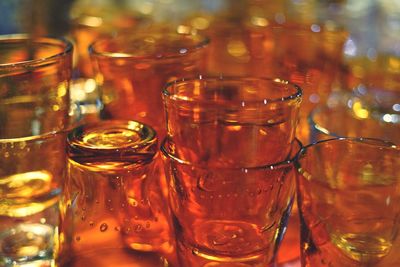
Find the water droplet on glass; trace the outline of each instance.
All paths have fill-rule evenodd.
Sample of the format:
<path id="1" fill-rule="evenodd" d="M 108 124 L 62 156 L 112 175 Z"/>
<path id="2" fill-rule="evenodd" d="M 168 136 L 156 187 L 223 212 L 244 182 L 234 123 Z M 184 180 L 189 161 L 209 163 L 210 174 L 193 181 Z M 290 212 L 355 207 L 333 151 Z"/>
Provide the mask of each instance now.
<path id="1" fill-rule="evenodd" d="M 94 226 L 94 222 L 92 221 L 90 221 L 89 224 L 89 226 L 93 227 Z"/>
<path id="2" fill-rule="evenodd" d="M 150 222 L 146 222 L 146 228 L 150 228 Z"/>
<path id="3" fill-rule="evenodd" d="M 86 216 L 84 215 L 83 216 L 82 214 L 81 219 L 83 222 L 86 218 Z"/>
<path id="4" fill-rule="evenodd" d="M 138 206 L 138 201 L 137 203 L 136 199 L 129 197 L 128 200 L 129 205 L 133 206 L 134 207 Z"/>
<path id="5" fill-rule="evenodd" d="M 80 236 L 76 236 L 75 240 L 76 238 L 76 241 L 80 241 L 81 240 Z"/>
<path id="6" fill-rule="evenodd" d="M 106 223 L 102 223 L 100 226 L 100 230 L 101 232 L 105 232 L 108 228 L 108 225 Z"/>
<path id="7" fill-rule="evenodd" d="M 134 231 L 136 232 L 140 232 L 142 229 L 143 228 L 141 224 L 137 224 L 135 227 Z"/>
<path id="8" fill-rule="evenodd" d="M 194 255 L 198 255 L 199 254 L 199 250 L 195 248 L 194 249 L 193 247 L 192 252 Z"/>
<path id="9" fill-rule="evenodd" d="M 120 227 L 117 226 L 113 229 L 118 232 L 120 231 Z"/>

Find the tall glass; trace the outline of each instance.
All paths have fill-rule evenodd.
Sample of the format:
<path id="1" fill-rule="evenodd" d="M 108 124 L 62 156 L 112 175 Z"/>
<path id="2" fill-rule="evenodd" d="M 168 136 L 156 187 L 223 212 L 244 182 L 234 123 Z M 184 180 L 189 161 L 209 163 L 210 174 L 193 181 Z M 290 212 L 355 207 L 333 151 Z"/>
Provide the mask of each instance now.
<path id="1" fill-rule="evenodd" d="M 165 123 L 163 115 L 163 107 L 161 93 L 164 84 L 179 77 L 187 77 L 202 73 L 205 60 L 205 48 L 208 42 L 206 38 L 198 35 L 171 33 L 154 33 L 134 33 L 127 35 L 120 35 L 114 38 L 103 38 L 91 45 L 90 49 L 102 100 L 104 106 L 101 112 L 103 118 L 136 120 L 152 126 L 162 137 L 165 133 Z"/>
<path id="2" fill-rule="evenodd" d="M 339 138 L 326 140 L 306 146 L 299 155 L 298 164 L 297 195 L 301 218 L 301 256 L 302 266 L 397 266 L 400 261 L 398 246 L 400 240 L 398 236 L 399 226 L 398 216 L 400 211 L 399 175 L 400 153 L 400 147 L 378 139 L 354 138 Z"/>
<path id="3" fill-rule="evenodd" d="M 58 246 L 58 204 L 62 181 L 65 173 L 65 141 L 66 133 L 69 122 L 69 85 L 71 73 L 72 49 L 72 44 L 65 40 L 48 38 L 32 38 L 26 35 L 12 35 L 8 36 L 0 36 L 0 200 L 0 266 L 53 266 Z"/>
<path id="4" fill-rule="evenodd" d="M 68 136 L 68 173 L 63 186 L 60 232 L 61 250 L 59 263 L 63 266 L 84 266 L 88 265 L 103 266 L 117 266 L 127 264 L 134 266 L 168 266 L 167 258 L 174 260 L 174 246 L 168 209 L 162 191 L 165 186 L 163 173 L 158 160 L 158 146 L 156 134 L 152 128 L 134 121 L 104 121 L 93 124 L 83 125 L 74 129 Z"/>

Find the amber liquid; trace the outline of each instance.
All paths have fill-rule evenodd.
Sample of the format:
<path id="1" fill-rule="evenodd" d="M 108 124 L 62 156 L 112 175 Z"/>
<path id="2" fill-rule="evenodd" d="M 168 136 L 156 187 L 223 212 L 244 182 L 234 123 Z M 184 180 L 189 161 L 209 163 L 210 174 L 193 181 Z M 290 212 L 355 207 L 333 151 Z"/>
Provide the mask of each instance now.
<path id="1" fill-rule="evenodd" d="M 69 173 L 64 186 L 63 217 L 61 227 L 62 261 L 65 266 L 82 266 L 88 263 L 95 264 L 99 262 L 99 253 L 104 264 L 112 262 L 122 262 L 121 257 L 126 259 L 126 264 L 133 266 L 163 266 L 167 263 L 161 256 L 170 256 L 173 252 L 172 240 L 170 234 L 170 227 L 158 182 L 160 175 L 158 168 L 153 160 L 154 152 L 146 151 L 135 153 L 134 150 L 129 150 L 121 156 L 121 152 L 117 147 L 123 148 L 127 145 L 140 142 L 140 135 L 133 130 L 116 128 L 112 130 L 106 130 L 98 129 L 87 134 L 82 139 L 90 147 L 98 147 L 100 152 L 104 148 L 108 149 L 106 154 L 95 155 L 91 152 L 83 150 L 79 152 L 71 149 L 68 164 Z M 106 251 L 104 256 L 101 251 Z"/>

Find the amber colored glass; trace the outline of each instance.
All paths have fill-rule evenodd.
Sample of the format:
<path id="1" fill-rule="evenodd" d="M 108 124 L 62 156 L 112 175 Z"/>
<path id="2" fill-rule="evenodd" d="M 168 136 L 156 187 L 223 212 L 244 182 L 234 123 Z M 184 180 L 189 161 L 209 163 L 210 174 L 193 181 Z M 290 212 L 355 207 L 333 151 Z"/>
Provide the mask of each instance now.
<path id="1" fill-rule="evenodd" d="M 73 130 L 68 136 L 68 174 L 64 184 L 64 188 L 62 196 L 62 217 L 60 227 L 60 240 L 61 244 L 60 261 L 63 266 L 82 266 L 89 264 L 99 266 L 110 266 L 121 261 L 120 256 L 124 259 L 125 263 L 134 266 L 169 266 L 165 258 L 173 257 L 174 249 L 174 244 L 171 232 L 168 209 L 164 197 L 162 182 L 164 176 L 158 160 L 158 145 L 155 131 L 151 128 L 135 121 L 103 121 L 95 124 L 83 125 Z M 99 262 L 99 254 L 102 260 Z"/>
<path id="2" fill-rule="evenodd" d="M 298 161 L 298 189 L 297 193 L 301 219 L 301 256 L 302 266 L 397 266 L 400 261 L 400 255 L 397 248 L 400 241 L 397 234 L 399 229 L 398 216 L 400 209 L 399 179 L 400 147 L 378 139 L 356 138 L 340 138 L 326 140 L 307 146 L 300 153 Z"/>
<path id="3" fill-rule="evenodd" d="M 65 145 L 66 131 L 69 121 L 69 84 L 71 72 L 72 44 L 65 40 L 50 38 L 34 38 L 27 35 L 9 35 L 0 37 L 0 245 L 0 266 L 53 266 L 58 244 L 57 238 L 58 224 L 58 204 L 61 185 L 65 172 Z"/>
<path id="4" fill-rule="evenodd" d="M 243 166 L 248 167 L 270 164 L 282 161 L 288 156 L 294 137 L 302 94 L 299 87 L 286 81 L 277 79 L 234 77 L 201 77 L 170 82 L 163 91 L 163 96 L 167 121 L 167 131 L 169 140 L 174 147 L 174 152 L 180 159 L 197 164 L 206 164 L 210 166 L 227 167 Z"/>
<path id="5" fill-rule="evenodd" d="M 275 255 L 283 234 L 294 198 L 295 187 L 294 178 L 295 173 L 293 159 L 300 148 L 300 143 L 295 141 L 290 154 L 285 161 L 275 164 L 249 167 L 216 165 L 211 163 L 186 161 L 179 157 L 174 145 L 166 138 L 161 148 L 164 157 L 169 189 L 169 198 L 174 220 L 179 262 L 182 266 L 269 266 L 274 264 Z"/>
<path id="6" fill-rule="evenodd" d="M 163 137 L 165 130 L 161 92 L 165 83 L 178 78 L 191 76 L 202 73 L 205 60 L 205 48 L 208 42 L 206 38 L 198 35 L 171 33 L 134 33 L 127 35 L 120 35 L 114 38 L 100 39 L 93 44 L 90 49 L 101 97 L 104 107 L 101 112 L 101 117 L 105 118 L 138 120 L 151 126 Z"/>

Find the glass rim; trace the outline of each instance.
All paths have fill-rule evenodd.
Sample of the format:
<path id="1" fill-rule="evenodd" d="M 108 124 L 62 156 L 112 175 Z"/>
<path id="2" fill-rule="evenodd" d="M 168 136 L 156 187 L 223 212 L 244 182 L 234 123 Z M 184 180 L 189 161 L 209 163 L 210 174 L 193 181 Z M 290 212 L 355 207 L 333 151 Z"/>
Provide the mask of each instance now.
<path id="1" fill-rule="evenodd" d="M 0 63 L 0 69 L 4 68 L 9 68 L 26 67 L 32 65 L 38 65 L 45 64 L 49 61 L 55 60 L 68 54 L 72 53 L 73 49 L 73 44 L 67 39 L 63 37 L 41 37 L 33 36 L 29 34 L 9 34 L 5 35 L 0 35 L 0 45 L 4 43 L 17 44 L 22 42 L 31 41 L 38 44 L 49 44 L 54 46 L 59 45 L 64 47 L 62 51 L 46 57 L 42 58 L 14 62 L 4 63 Z"/>
<path id="2" fill-rule="evenodd" d="M 318 105 L 310 112 L 307 118 L 308 123 L 309 123 L 312 130 L 315 130 L 323 134 L 330 136 L 332 136 L 333 137 L 328 139 L 330 139 L 341 138 L 346 137 L 333 132 L 328 129 L 324 126 L 322 126 L 315 121 L 315 116 L 317 113 L 325 111 L 325 112 L 330 110 L 331 108 L 325 105 L 324 106 Z"/>
<path id="3" fill-rule="evenodd" d="M 242 103 L 251 104 L 269 104 L 274 103 L 285 102 L 293 100 L 299 100 L 301 101 L 303 94 L 302 88 L 298 85 L 289 81 L 284 79 L 267 77 L 227 76 L 222 75 L 218 76 L 210 76 L 201 75 L 194 77 L 182 78 L 168 82 L 162 90 L 163 97 L 175 100 L 187 102 L 210 103 L 215 103 L 211 100 L 201 101 L 186 97 L 183 98 L 173 97 L 177 95 L 169 90 L 169 89 L 181 84 L 199 81 L 203 81 L 207 82 L 211 81 L 222 82 L 242 82 L 261 81 L 273 83 L 283 85 L 287 85 L 292 86 L 296 91 L 292 94 L 279 98 L 264 99 L 241 101 L 243 100 L 237 100 Z"/>
<path id="4" fill-rule="evenodd" d="M 302 147 L 297 155 L 297 161 L 301 158 L 306 154 L 308 150 L 318 147 L 325 144 L 325 143 L 342 142 L 349 141 L 355 143 L 380 147 L 384 147 L 390 149 L 395 149 L 400 151 L 400 146 L 392 142 L 385 140 L 377 138 L 361 137 L 333 137 L 335 138 L 331 138 L 318 141 L 312 143 L 304 146 Z"/>
<path id="5" fill-rule="evenodd" d="M 50 139 L 56 136 L 64 134 L 68 134 L 73 128 L 73 126 L 71 126 L 66 128 L 57 130 L 53 130 L 48 132 L 36 135 L 24 136 L 20 137 L 6 138 L 0 138 L 0 144 L 12 143 L 21 142 L 31 142 Z"/>
<path id="6" fill-rule="evenodd" d="M 246 171 L 254 171 L 263 169 L 276 170 L 287 166 L 292 164 L 296 161 L 298 154 L 302 151 L 303 145 L 299 139 L 295 138 L 291 144 L 294 145 L 298 148 L 291 148 L 288 157 L 288 159 L 275 163 L 256 166 L 246 167 L 211 167 L 214 169 L 219 170 Z M 201 169 L 208 169 L 209 167 L 196 164 L 190 162 L 186 160 L 181 159 L 174 155 L 166 149 L 166 144 L 168 141 L 168 137 L 165 137 L 161 143 L 160 150 L 161 154 L 170 159 L 182 165 L 188 166 L 192 166 Z"/>
<path id="7" fill-rule="evenodd" d="M 202 48 L 207 46 L 210 42 L 210 40 L 207 36 L 199 34 L 182 33 L 174 32 L 165 32 L 167 33 L 158 32 L 152 33 L 141 32 L 137 33 L 122 34 L 115 36 L 107 36 L 100 38 L 89 45 L 88 50 L 90 55 L 97 57 L 111 58 L 120 59 L 126 59 L 142 61 L 161 60 L 165 60 L 179 58 L 186 55 L 194 53 Z M 188 50 L 184 53 L 174 53 L 167 55 L 149 54 L 139 55 L 135 55 L 131 53 L 122 52 L 118 52 L 100 51 L 95 49 L 96 45 L 106 42 L 114 41 L 121 38 L 129 37 L 134 36 L 137 40 L 141 40 L 141 38 L 154 36 L 158 34 L 158 35 L 162 36 L 181 36 L 179 37 L 195 36 L 200 37 L 199 41 L 189 47 L 184 48 Z"/>

